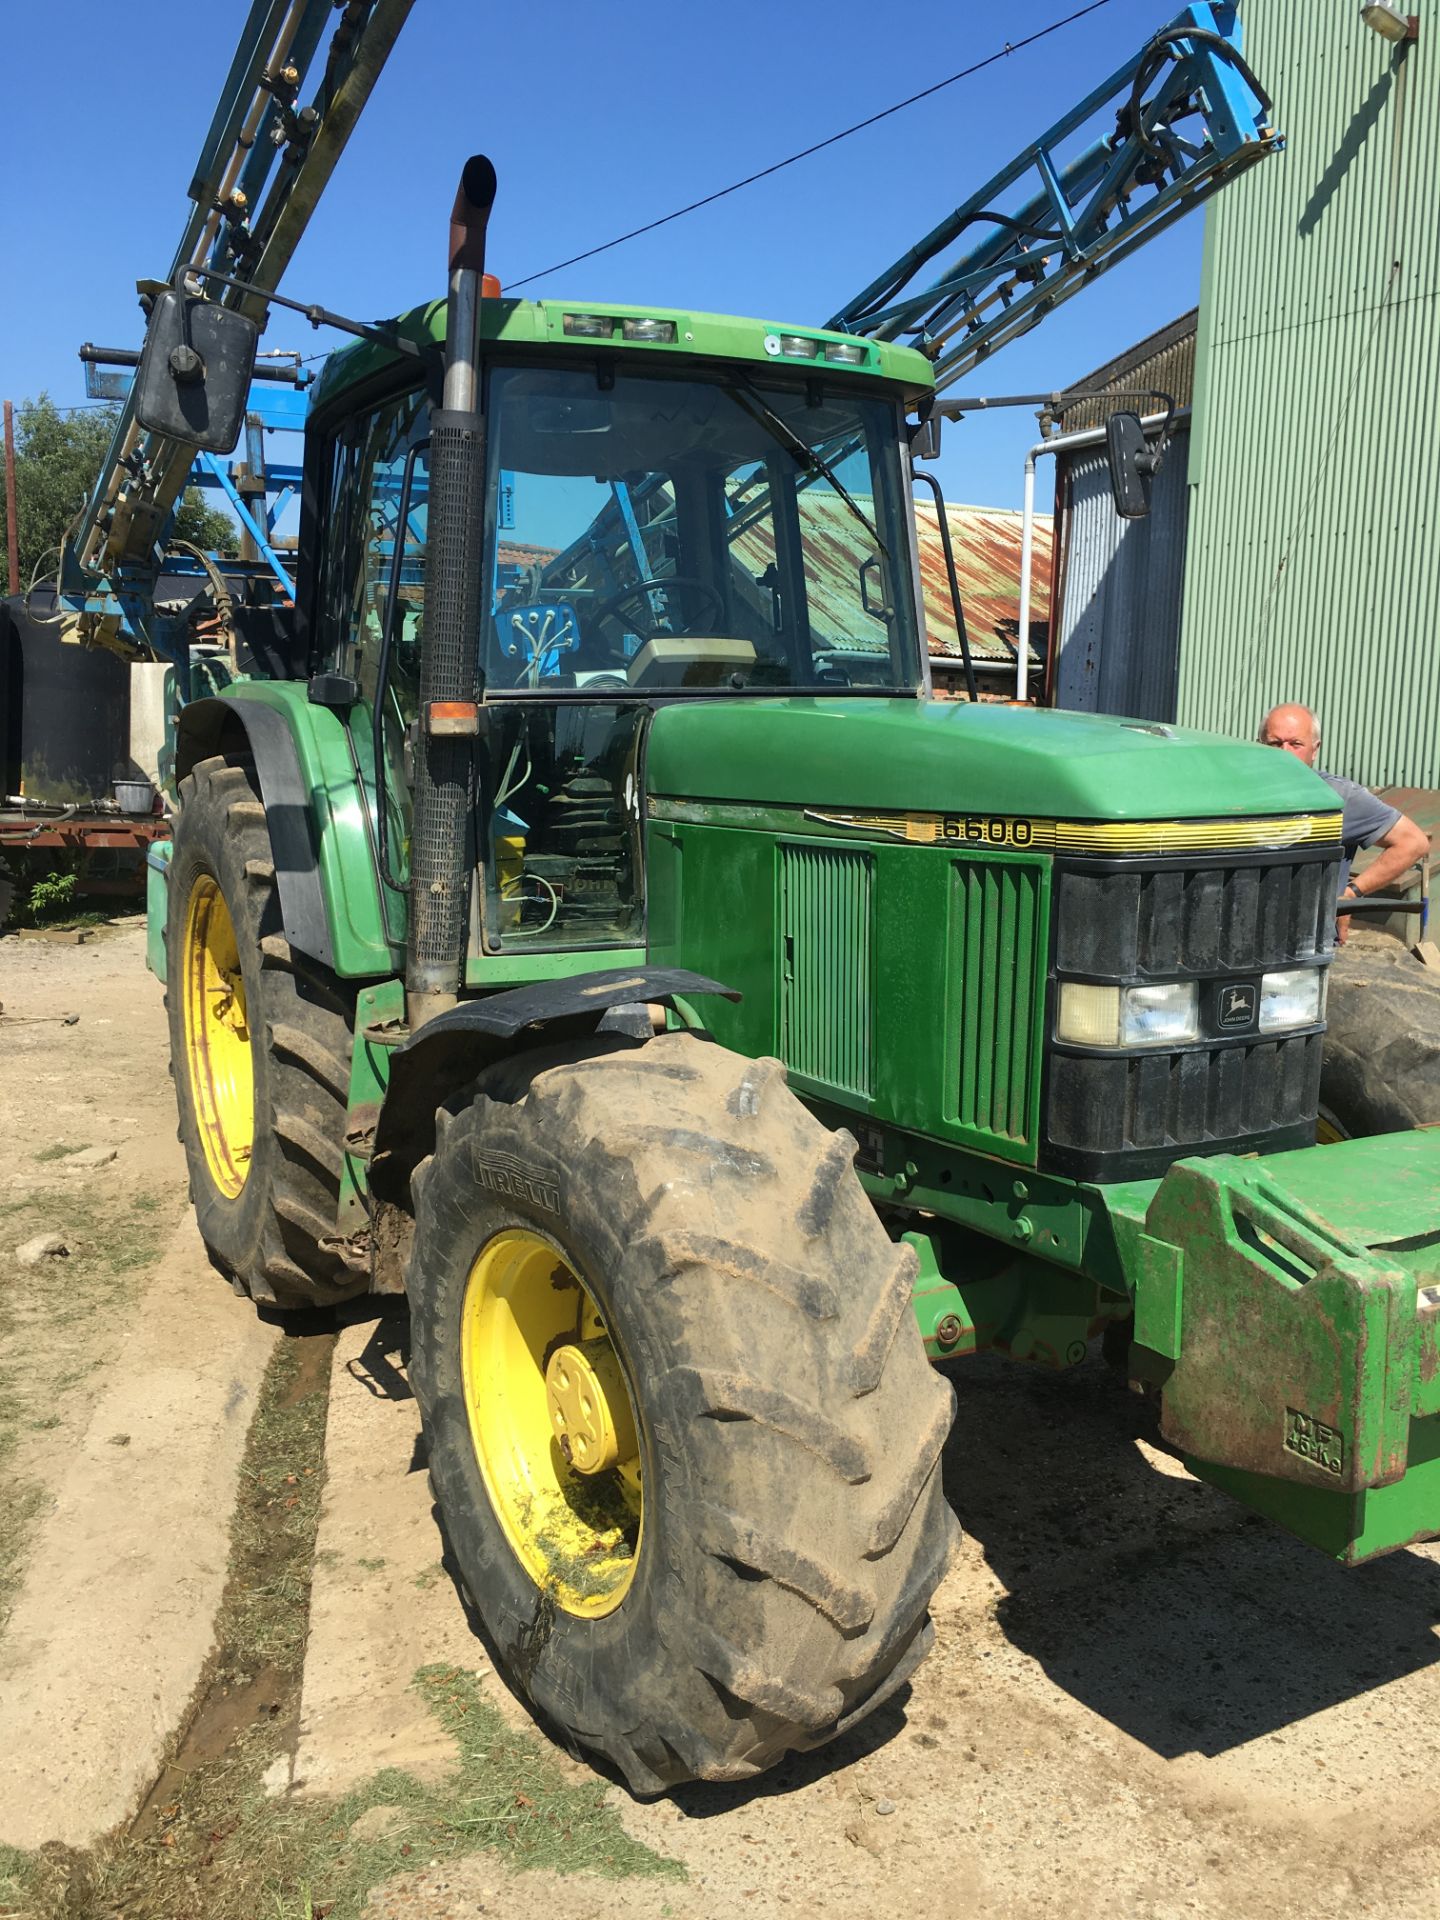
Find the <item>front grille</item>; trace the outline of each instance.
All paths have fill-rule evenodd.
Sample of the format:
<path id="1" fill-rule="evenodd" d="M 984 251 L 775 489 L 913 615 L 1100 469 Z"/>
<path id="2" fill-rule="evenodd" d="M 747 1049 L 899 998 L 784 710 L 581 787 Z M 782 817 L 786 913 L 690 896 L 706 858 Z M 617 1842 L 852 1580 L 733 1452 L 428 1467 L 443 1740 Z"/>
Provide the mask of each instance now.
<path id="1" fill-rule="evenodd" d="M 860 1098 L 869 1098 L 872 1089 L 871 968 L 871 898 L 873 863 L 869 853 L 782 842 L 780 849 L 782 968 L 780 1003 L 780 1052 L 788 1067 L 814 1082 Z"/>
<path id="2" fill-rule="evenodd" d="M 1168 1158 L 1189 1151 L 1202 1151 L 1313 1123 L 1318 1100 L 1322 1042 L 1319 1034 L 1305 1034 L 1243 1045 L 1125 1056 L 1087 1057 L 1056 1053 L 1050 1063 L 1046 1133 L 1052 1145 L 1093 1154 L 1165 1153 Z"/>
<path id="3" fill-rule="evenodd" d="M 1338 862 L 1309 860 L 1263 865 L 1253 863 L 1140 871 L 1057 867 L 1056 966 L 1059 973 L 1103 979 L 1130 980 L 1264 970 L 1322 956 L 1332 948 Z"/>
<path id="4" fill-rule="evenodd" d="M 1042 870 L 1038 865 L 959 860 L 955 862 L 953 916 L 956 1002 L 959 1015 L 959 1069 L 956 1117 L 961 1132 L 987 1151 L 1002 1151 L 1033 1142 L 1036 1127 L 1035 1072 L 1037 1049 L 1036 1017 L 1042 991 L 1036 963 L 1040 948 Z"/>
<path id="5" fill-rule="evenodd" d="M 1131 861 L 1057 861 L 1053 991 L 1067 978 L 1120 984 L 1190 978 L 1201 981 L 1201 1016 L 1210 1024 L 1221 985 L 1244 980 L 1257 990 L 1263 972 L 1326 961 L 1333 947 L 1338 860 L 1328 849 L 1320 858 L 1244 857 L 1220 863 L 1190 859 L 1143 867 Z M 1047 1057 L 1042 1166 L 1091 1181 L 1150 1177 L 1189 1152 L 1273 1150 L 1309 1143 L 1318 1105 L 1322 1037 L 1314 1031 L 1261 1039 L 1257 1032 L 1222 1038 L 1211 1025 L 1212 1040 L 1166 1050 L 1100 1053 L 1051 1043 Z"/>

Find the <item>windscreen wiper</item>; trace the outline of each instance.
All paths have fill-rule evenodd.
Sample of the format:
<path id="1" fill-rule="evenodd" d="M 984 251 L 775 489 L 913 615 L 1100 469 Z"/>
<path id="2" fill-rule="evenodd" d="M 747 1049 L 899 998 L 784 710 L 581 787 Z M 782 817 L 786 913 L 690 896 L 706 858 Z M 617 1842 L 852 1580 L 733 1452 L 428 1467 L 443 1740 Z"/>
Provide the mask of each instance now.
<path id="1" fill-rule="evenodd" d="M 818 473 L 825 478 L 869 535 L 887 563 L 890 556 L 875 527 L 839 479 L 832 466 L 767 405 L 759 393 L 746 381 L 732 375 L 732 386 L 748 397 L 771 432 L 792 454 L 803 471 L 812 476 Z M 750 411 L 737 396 L 743 411 Z"/>

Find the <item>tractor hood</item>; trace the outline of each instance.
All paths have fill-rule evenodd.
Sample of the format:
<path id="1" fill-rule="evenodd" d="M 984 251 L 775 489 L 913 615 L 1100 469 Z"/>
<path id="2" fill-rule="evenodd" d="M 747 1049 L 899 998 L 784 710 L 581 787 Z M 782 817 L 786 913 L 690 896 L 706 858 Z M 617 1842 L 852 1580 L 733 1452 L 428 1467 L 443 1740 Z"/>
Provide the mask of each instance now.
<path id="1" fill-rule="evenodd" d="M 1009 705 L 844 697 L 676 703 L 657 712 L 649 738 L 646 789 L 655 798 L 778 806 L 1029 815 L 1115 821 L 1337 812 L 1335 791 L 1290 754 L 1193 730 L 1146 722 Z"/>

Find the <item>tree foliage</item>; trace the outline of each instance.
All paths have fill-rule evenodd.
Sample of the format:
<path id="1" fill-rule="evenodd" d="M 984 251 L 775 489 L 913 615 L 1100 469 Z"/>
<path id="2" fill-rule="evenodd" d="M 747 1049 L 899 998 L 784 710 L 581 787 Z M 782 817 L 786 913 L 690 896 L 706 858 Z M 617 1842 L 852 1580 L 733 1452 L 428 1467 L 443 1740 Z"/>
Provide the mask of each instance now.
<path id="1" fill-rule="evenodd" d="M 16 410 L 16 485 L 20 580 L 23 591 L 39 568 L 43 578 L 54 572 L 60 541 L 87 498 L 113 434 L 119 409 L 106 406 L 61 412 L 43 391 L 37 399 L 21 402 Z M 174 526 L 175 535 L 207 550 L 233 550 L 237 533 L 231 518 L 207 506 L 198 488 L 190 487 L 184 495 Z M 8 537 L 5 494 L 0 488 L 0 554 Z"/>

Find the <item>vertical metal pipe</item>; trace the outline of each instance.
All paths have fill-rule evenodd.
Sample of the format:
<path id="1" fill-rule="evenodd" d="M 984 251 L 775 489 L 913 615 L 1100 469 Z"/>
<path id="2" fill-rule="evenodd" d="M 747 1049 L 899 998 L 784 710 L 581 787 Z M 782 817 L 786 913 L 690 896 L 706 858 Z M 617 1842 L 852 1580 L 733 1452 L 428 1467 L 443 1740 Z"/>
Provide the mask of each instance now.
<path id="1" fill-rule="evenodd" d="M 14 596 L 20 592 L 18 546 L 17 500 L 12 402 L 7 399 L 3 405 L 5 476 L 8 559 L 9 593 Z"/>
<path id="2" fill-rule="evenodd" d="M 483 685 L 479 656 L 482 617 L 485 424 L 479 405 L 480 328 L 486 228 L 496 189 L 495 169 L 482 155 L 466 162 L 451 218 L 446 353 L 441 408 L 432 416 L 425 633 L 419 688 L 420 751 L 417 760 L 412 842 L 407 1007 L 412 1030 L 454 1003 L 462 983 L 468 915 L 468 838 Z"/>
<path id="3" fill-rule="evenodd" d="M 480 311 L 479 272 L 461 266 L 451 272 L 447 300 L 447 353 L 444 373 L 443 404 L 446 411 L 470 413 L 475 411 L 478 385 L 478 336 Z M 455 348 L 453 354 L 449 349 L 452 341 Z"/>
<path id="4" fill-rule="evenodd" d="M 1028 690 L 1029 642 L 1036 448 L 1032 448 L 1027 454 L 1024 473 L 1020 593 L 1019 597 L 1015 699 L 1022 704 L 1026 699 Z"/>

